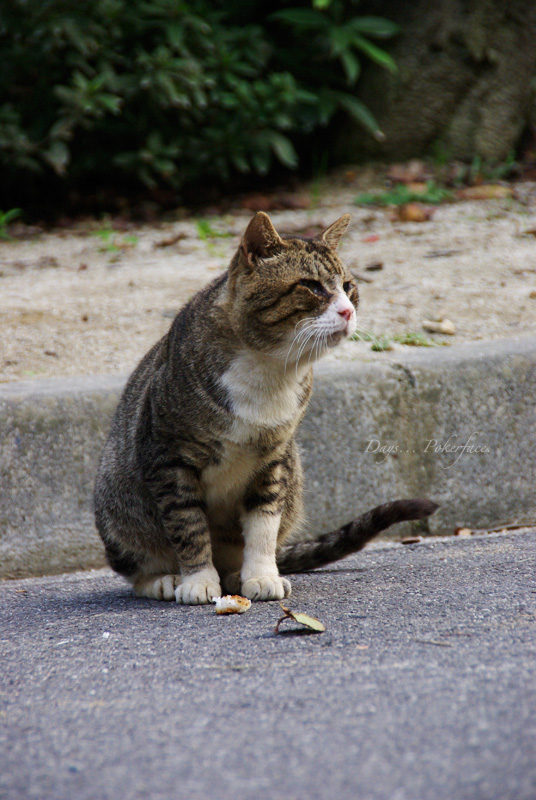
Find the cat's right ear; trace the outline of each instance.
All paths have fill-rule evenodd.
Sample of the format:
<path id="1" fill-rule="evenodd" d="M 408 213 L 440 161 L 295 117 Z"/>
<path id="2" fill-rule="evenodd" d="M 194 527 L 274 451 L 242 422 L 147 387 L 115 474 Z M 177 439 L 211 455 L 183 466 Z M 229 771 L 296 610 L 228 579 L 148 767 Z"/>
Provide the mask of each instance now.
<path id="1" fill-rule="evenodd" d="M 245 232 L 240 245 L 241 253 L 251 268 L 254 266 L 254 262 L 256 258 L 267 258 L 276 250 L 283 245 L 283 241 L 275 229 L 268 215 L 263 212 L 258 212 L 251 220 Z"/>

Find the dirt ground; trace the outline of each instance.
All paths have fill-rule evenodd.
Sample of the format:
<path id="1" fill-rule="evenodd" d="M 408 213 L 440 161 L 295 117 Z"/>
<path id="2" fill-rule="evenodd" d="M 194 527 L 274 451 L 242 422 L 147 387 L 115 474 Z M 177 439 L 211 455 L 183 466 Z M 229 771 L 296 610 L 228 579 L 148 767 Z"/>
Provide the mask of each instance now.
<path id="1" fill-rule="evenodd" d="M 134 226 L 117 221 L 86 221 L 44 233 L 16 225 L 12 240 L 0 241 L 0 382 L 61 376 L 129 372 L 152 344 L 165 333 L 175 312 L 196 290 L 225 269 L 252 212 L 238 204 L 223 215 L 188 218 L 182 214 L 158 224 Z M 304 187 L 301 196 L 308 208 L 269 212 L 280 232 L 308 234 L 328 225 L 345 212 L 352 213 L 352 224 L 341 245 L 341 257 L 360 275 L 360 326 L 373 335 L 423 333 L 423 320 L 449 319 L 455 326 L 455 335 L 432 335 L 435 340 L 456 343 L 536 335 L 536 183 L 515 183 L 509 196 L 498 199 L 447 203 L 434 208 L 431 218 L 422 222 L 401 222 L 392 209 L 357 207 L 353 200 L 363 187 L 360 177 L 341 176 L 324 181 L 322 186 Z M 368 342 L 345 345 L 370 358 L 382 358 L 382 353 L 372 353 Z"/>

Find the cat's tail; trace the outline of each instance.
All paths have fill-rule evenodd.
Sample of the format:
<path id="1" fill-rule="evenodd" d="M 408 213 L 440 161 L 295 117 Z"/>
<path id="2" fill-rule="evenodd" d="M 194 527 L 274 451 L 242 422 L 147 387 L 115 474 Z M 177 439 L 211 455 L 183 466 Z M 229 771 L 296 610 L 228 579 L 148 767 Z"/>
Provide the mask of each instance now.
<path id="1" fill-rule="evenodd" d="M 336 530 L 322 535 L 316 539 L 283 546 L 277 553 L 277 564 L 281 575 L 311 570 L 343 558 L 361 549 L 375 536 L 392 525 L 399 522 L 424 519 L 433 513 L 438 508 L 437 504 L 427 499 L 414 498 L 398 500 L 380 505 Z"/>

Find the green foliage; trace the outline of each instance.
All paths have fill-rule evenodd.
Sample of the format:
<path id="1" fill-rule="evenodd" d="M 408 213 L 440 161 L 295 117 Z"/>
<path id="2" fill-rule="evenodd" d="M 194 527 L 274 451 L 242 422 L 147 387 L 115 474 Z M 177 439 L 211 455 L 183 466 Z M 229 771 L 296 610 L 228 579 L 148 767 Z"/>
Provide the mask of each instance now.
<path id="1" fill-rule="evenodd" d="M 272 3 L 267 17 L 262 3 L 210 0 L 5 0 L 0 9 L 0 164 L 5 184 L 33 174 L 52 175 L 75 184 L 89 175 L 111 177 L 124 174 L 149 187 L 170 186 L 176 189 L 204 178 L 228 179 L 237 173 L 267 173 L 277 161 L 289 169 L 298 166 L 295 139 L 327 125 L 338 111 L 346 113 L 378 137 L 382 135 L 369 110 L 355 97 L 354 88 L 361 70 L 361 56 L 392 70 L 396 67 L 387 52 L 370 40 L 386 39 L 397 33 L 397 25 L 381 18 L 356 16 L 353 3 L 342 0 L 295 0 L 289 9 L 283 1 Z"/>
<path id="2" fill-rule="evenodd" d="M 8 240 L 10 237 L 8 231 L 8 225 L 16 218 L 21 215 L 21 209 L 14 208 L 4 212 L 0 210 L 0 239 Z"/>
<path id="3" fill-rule="evenodd" d="M 436 340 L 427 336 L 420 332 L 406 332 L 399 334 L 379 334 L 377 337 L 368 332 L 356 332 L 352 337 L 353 340 L 371 342 L 371 350 L 377 352 L 391 351 L 393 342 L 408 346 L 419 347 L 433 347 L 445 345 L 449 345 L 449 342 Z"/>
<path id="4" fill-rule="evenodd" d="M 414 191 L 405 184 L 396 184 L 392 189 L 377 193 L 363 193 L 355 198 L 356 205 L 379 205 L 383 206 L 392 205 L 402 205 L 409 202 L 417 201 L 434 204 L 439 204 L 453 197 L 452 192 L 439 186 L 433 181 L 428 181 L 426 187 L 426 191 Z"/>
<path id="5" fill-rule="evenodd" d="M 127 250 L 137 245 L 139 238 L 135 235 L 127 235 L 119 237 L 117 233 L 109 224 L 105 224 L 100 230 L 94 232 L 93 235 L 97 237 L 101 240 L 102 244 L 100 248 L 101 252 L 116 253 Z"/>

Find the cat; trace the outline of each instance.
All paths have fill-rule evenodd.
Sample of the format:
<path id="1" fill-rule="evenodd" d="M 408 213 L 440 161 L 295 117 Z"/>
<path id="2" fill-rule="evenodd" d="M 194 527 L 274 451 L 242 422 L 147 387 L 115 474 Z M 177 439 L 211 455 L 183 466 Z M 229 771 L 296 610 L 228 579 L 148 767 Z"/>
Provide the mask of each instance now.
<path id="1" fill-rule="evenodd" d="M 120 400 L 98 470 L 94 495 L 95 520 L 111 567 L 130 581 L 137 595 L 189 604 L 207 603 L 224 591 L 241 594 L 253 600 L 280 600 L 290 595 L 291 585 L 285 574 L 312 569 L 361 549 L 374 535 L 398 521 L 427 518 L 438 506 L 426 499 L 401 500 L 378 506 L 340 529 L 314 540 L 288 544 L 289 536 L 302 522 L 302 473 L 295 435 L 312 392 L 312 362 L 355 332 L 358 294 L 354 278 L 337 255 L 337 246 L 351 219 L 347 213 L 316 237 L 280 236 L 266 213 L 259 212 L 251 220 L 227 271 L 195 295 L 177 315 L 168 333 L 146 354 L 130 378 Z"/>

